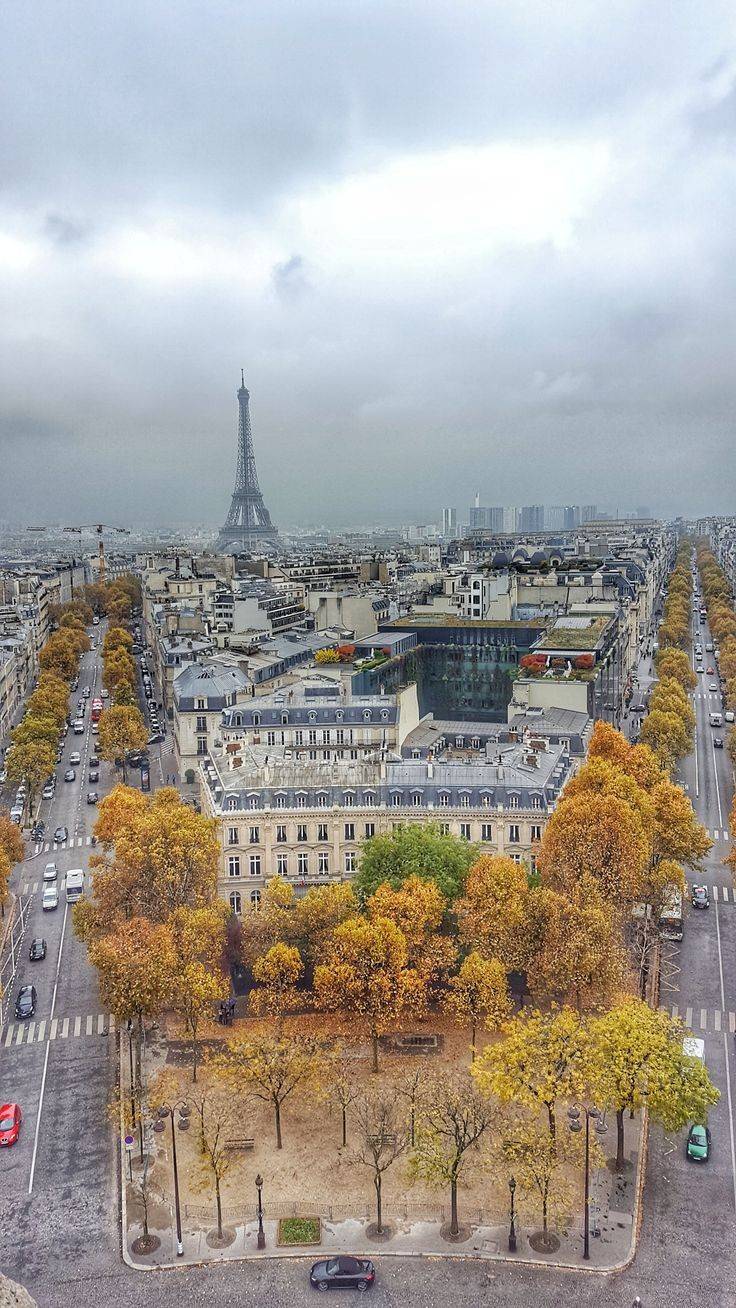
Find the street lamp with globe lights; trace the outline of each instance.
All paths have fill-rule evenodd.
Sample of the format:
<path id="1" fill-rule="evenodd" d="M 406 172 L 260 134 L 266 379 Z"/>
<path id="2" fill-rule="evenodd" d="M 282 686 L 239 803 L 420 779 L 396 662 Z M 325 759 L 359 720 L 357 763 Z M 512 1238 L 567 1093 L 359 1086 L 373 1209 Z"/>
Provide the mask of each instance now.
<path id="1" fill-rule="evenodd" d="M 159 1104 L 157 1110 L 158 1116 L 153 1128 L 158 1133 L 162 1133 L 165 1129 L 165 1118 L 170 1117 L 171 1123 L 173 1172 L 174 1179 L 177 1256 L 182 1256 L 184 1251 L 182 1235 L 178 1171 L 176 1144 L 175 1115 L 178 1109 L 179 1117 L 177 1125 L 180 1130 L 185 1131 L 189 1129 L 191 1109 L 186 1101 L 180 1101 L 173 1105 L 166 1103 Z"/>
<path id="2" fill-rule="evenodd" d="M 264 1182 L 260 1172 L 255 1179 L 255 1183 L 257 1191 L 258 1205 L 257 1213 L 258 1217 L 257 1249 L 261 1250 L 265 1249 L 265 1234 L 263 1224 L 262 1190 Z"/>
<path id="3" fill-rule="evenodd" d="M 607 1128 L 604 1115 L 596 1106 L 583 1104 L 579 1105 L 571 1105 L 568 1110 L 569 1128 L 571 1132 L 576 1133 L 582 1131 L 582 1125 L 580 1119 L 582 1111 L 585 1117 L 585 1151 L 584 1174 L 584 1245 L 583 1256 L 587 1261 L 590 1257 L 590 1246 L 589 1235 L 590 1219 L 589 1215 L 590 1207 L 590 1180 L 589 1176 L 590 1154 L 590 1120 L 595 1121 L 595 1130 L 598 1135 L 606 1134 Z"/>
<path id="4" fill-rule="evenodd" d="M 508 1245 L 509 1252 L 516 1252 L 517 1248 L 517 1239 L 515 1225 L 515 1196 L 516 1182 L 514 1176 L 511 1176 L 508 1183 L 510 1195 L 510 1225 Z"/>

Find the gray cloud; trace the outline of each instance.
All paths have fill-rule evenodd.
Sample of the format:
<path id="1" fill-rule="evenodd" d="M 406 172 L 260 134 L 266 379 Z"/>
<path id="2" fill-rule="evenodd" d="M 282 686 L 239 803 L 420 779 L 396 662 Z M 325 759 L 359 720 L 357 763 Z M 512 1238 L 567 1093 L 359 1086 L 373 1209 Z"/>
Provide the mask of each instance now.
<path id="1" fill-rule="evenodd" d="M 0 214 L 0 516 L 219 521 L 227 508 L 233 471 L 239 367 L 246 367 L 261 483 L 277 522 L 431 519 L 445 502 L 465 508 L 477 486 L 487 502 L 649 503 L 660 512 L 732 508 L 736 249 L 736 192 L 732 167 L 735 67 L 731 5 L 616 0 L 604 9 L 576 0 L 564 6 L 380 0 L 369 6 L 318 0 L 273 0 L 266 6 L 134 0 L 124 6 L 42 0 L 4 14 Z M 473 180 L 488 167 L 490 180 L 474 199 Z"/>

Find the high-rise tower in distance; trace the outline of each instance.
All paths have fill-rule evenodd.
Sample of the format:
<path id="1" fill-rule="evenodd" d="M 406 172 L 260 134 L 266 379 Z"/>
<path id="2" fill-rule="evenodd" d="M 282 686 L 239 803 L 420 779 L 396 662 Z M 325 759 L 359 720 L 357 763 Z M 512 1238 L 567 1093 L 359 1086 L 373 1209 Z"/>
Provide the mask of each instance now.
<path id="1" fill-rule="evenodd" d="M 218 536 L 216 550 L 221 553 L 237 553 L 278 547 L 278 535 L 264 502 L 257 474 L 249 411 L 249 392 L 244 383 L 244 377 L 241 370 L 241 385 L 237 393 L 239 409 L 238 436 L 238 453 L 235 486 L 227 519 Z"/>

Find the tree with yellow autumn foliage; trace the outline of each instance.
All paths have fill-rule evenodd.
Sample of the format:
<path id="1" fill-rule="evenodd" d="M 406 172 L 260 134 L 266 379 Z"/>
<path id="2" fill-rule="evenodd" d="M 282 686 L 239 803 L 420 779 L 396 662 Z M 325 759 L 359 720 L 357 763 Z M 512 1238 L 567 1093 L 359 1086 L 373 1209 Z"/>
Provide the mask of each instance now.
<path id="1" fill-rule="evenodd" d="M 486 957 L 474 950 L 463 961 L 457 974 L 450 978 L 443 1000 L 443 1007 L 459 1024 L 471 1028 L 471 1061 L 475 1061 L 477 1027 L 482 1026 L 488 1030 L 496 1030 L 511 1017 L 512 1007 L 509 995 L 505 968 L 499 960 Z"/>

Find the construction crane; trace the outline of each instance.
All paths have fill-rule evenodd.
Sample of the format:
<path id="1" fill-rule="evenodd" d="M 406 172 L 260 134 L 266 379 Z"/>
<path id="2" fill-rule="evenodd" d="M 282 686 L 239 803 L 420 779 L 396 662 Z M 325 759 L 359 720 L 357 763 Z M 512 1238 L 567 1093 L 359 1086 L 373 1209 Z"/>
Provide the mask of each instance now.
<path id="1" fill-rule="evenodd" d="M 112 532 L 130 535 L 130 530 L 126 528 L 102 523 L 84 524 L 62 526 L 61 531 L 66 534 L 76 534 L 80 536 L 87 531 L 94 532 L 98 538 L 99 570 L 99 583 L 104 585 L 105 577 L 105 560 L 103 532 Z M 35 533 L 52 532 L 58 528 L 46 525 L 47 526 L 35 526 L 27 528 L 28 532 Z"/>

